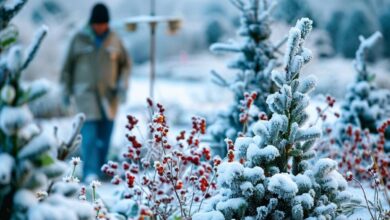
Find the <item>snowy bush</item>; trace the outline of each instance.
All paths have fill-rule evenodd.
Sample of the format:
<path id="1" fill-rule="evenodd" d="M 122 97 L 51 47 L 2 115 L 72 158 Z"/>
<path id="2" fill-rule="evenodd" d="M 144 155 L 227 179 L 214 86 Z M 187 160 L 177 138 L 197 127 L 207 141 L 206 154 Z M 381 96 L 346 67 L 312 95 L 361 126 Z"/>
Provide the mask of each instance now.
<path id="1" fill-rule="evenodd" d="M 356 53 L 355 65 L 355 69 L 357 73 L 355 82 L 349 86 L 345 99 L 341 107 L 341 116 L 340 121 L 342 126 L 339 130 L 340 134 L 340 142 L 343 143 L 342 135 L 345 135 L 346 128 L 345 124 L 351 124 L 354 126 L 358 127 L 362 130 L 368 129 L 370 133 L 377 133 L 377 128 L 385 121 L 390 118 L 390 92 L 387 90 L 379 89 L 373 81 L 376 76 L 367 69 L 367 60 L 366 62 L 368 50 L 374 46 L 377 41 L 381 38 L 381 34 L 377 32 L 367 39 L 360 37 L 361 44 Z"/>
<path id="2" fill-rule="evenodd" d="M 35 122 L 28 105 L 32 101 L 42 96 L 46 91 L 46 87 L 38 83 L 34 83 L 27 87 L 22 84 L 20 79 L 24 70 L 28 67 L 35 55 L 47 31 L 46 28 L 40 28 L 30 46 L 24 50 L 19 46 L 15 45 L 18 33 L 16 28 L 8 23 L 25 4 L 26 0 L 0 1 L 0 34 L 1 38 L 0 59 L 0 159 L 1 163 L 0 176 L 0 215 L 2 219 L 92 219 L 94 215 L 92 206 L 79 200 L 76 194 L 78 188 L 71 184 L 64 184 L 60 180 L 67 170 L 67 164 L 63 162 L 74 149 L 79 145 L 81 138 L 79 131 L 84 119 L 84 115 L 77 115 L 71 134 L 67 139 L 57 138 L 57 130 L 47 131 L 40 128 Z"/>
<path id="3" fill-rule="evenodd" d="M 209 148 L 200 143 L 200 137 L 206 133 L 206 123 L 204 119 L 196 117 L 192 117 L 192 131 L 188 134 L 182 130 L 174 142 L 169 139 L 169 128 L 167 124 L 164 107 L 160 104 L 155 104 L 149 98 L 148 103 L 148 111 L 150 115 L 149 132 L 146 136 L 139 134 L 138 121 L 134 116 L 128 116 L 127 135 L 129 146 L 124 149 L 122 160 L 118 162 L 110 161 L 102 167 L 102 171 L 112 178 L 111 183 L 120 186 L 120 199 L 111 210 L 127 218 L 148 217 L 155 219 L 170 219 L 174 217 L 188 219 L 201 208 L 203 201 L 211 196 L 216 187 L 214 170 L 212 163 L 216 166 L 222 161 L 217 158 L 212 159 Z"/>
<path id="4" fill-rule="evenodd" d="M 233 147 L 231 141 L 227 141 L 229 147 L 228 160 L 217 167 L 218 173 L 217 182 L 220 189 L 221 197 L 216 201 L 210 201 L 204 211 L 194 216 L 194 220 L 201 216 L 210 216 L 209 219 L 217 219 L 218 215 L 223 214 L 226 219 L 347 219 L 343 214 L 343 205 L 350 201 L 350 197 L 346 191 L 347 183 L 343 176 L 337 171 L 337 162 L 327 158 L 318 159 L 313 168 L 307 160 L 315 156 L 315 152 L 312 148 L 315 141 L 320 135 L 321 131 L 313 127 L 303 127 L 309 116 L 305 110 L 310 100 L 309 94 L 317 84 L 312 76 L 302 77 L 300 72 L 303 66 L 311 60 L 311 53 L 303 44 L 312 28 L 312 21 L 304 17 L 298 21 L 295 27 L 290 30 L 284 62 L 284 72 L 273 71 L 272 79 L 279 89 L 266 99 L 269 108 L 272 113 L 269 119 L 258 120 L 252 127 L 253 137 L 238 137 Z"/>
<path id="5" fill-rule="evenodd" d="M 252 122 L 258 119 L 262 113 L 268 114 L 269 110 L 266 101 L 267 96 L 272 93 L 274 88 L 272 84 L 270 76 L 272 71 L 276 65 L 276 52 L 280 45 L 274 46 L 268 41 L 271 34 L 270 21 L 270 14 L 274 8 L 275 2 L 264 0 L 232 0 L 233 5 L 241 11 L 241 24 L 238 33 L 242 38 L 241 42 L 217 43 L 212 45 L 210 49 L 214 52 L 232 52 L 238 54 L 236 58 L 230 62 L 229 67 L 238 71 L 236 77 L 232 82 L 228 82 L 221 76 L 214 71 L 214 81 L 218 84 L 231 90 L 234 95 L 234 102 L 227 112 L 220 113 L 214 123 L 210 128 L 210 133 L 213 138 L 215 152 L 223 156 L 227 155 L 224 146 L 224 138 L 235 139 L 239 132 L 246 132 L 246 127 L 249 127 Z M 248 120 L 247 119 L 244 124 L 240 118 L 242 112 L 241 103 L 244 102 L 247 96 L 252 93 L 256 93 L 258 97 L 253 102 Z"/>
<path id="6" fill-rule="evenodd" d="M 341 105 L 341 114 L 336 123 L 325 123 L 325 137 L 318 143 L 317 148 L 325 155 L 337 160 L 340 171 L 344 173 L 350 172 L 357 180 L 361 180 L 368 181 L 373 187 L 375 184 L 375 179 L 379 179 L 381 184 L 379 188 L 386 188 L 390 189 L 390 179 L 389 166 L 390 162 L 388 137 L 390 121 L 390 91 L 379 89 L 373 82 L 375 75 L 369 72 L 366 59 L 368 50 L 381 38 L 381 33 L 376 33 L 367 39 L 361 38 L 361 45 L 356 53 L 355 68 L 357 73 L 355 82 L 350 85 L 345 99 Z"/>

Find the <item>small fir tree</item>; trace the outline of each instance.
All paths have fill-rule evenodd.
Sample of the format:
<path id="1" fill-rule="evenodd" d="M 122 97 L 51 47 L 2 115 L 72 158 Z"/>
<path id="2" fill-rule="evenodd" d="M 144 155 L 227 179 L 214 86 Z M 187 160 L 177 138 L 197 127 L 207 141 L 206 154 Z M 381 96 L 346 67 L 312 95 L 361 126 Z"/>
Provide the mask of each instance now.
<path id="1" fill-rule="evenodd" d="M 345 99 L 341 106 L 341 114 L 340 123 L 341 127 L 339 127 L 337 132 L 340 132 L 338 141 L 341 143 L 345 140 L 346 130 L 349 124 L 362 130 L 368 129 L 370 133 L 378 133 L 378 129 L 383 122 L 390 118 L 390 92 L 387 90 L 379 89 L 374 82 L 375 75 L 369 71 L 367 64 L 367 55 L 370 49 L 378 42 L 382 35 L 378 32 L 377 32 L 367 39 L 360 37 L 361 44 L 357 51 L 354 66 L 357 73 L 355 82 L 349 86 Z"/>
<path id="2" fill-rule="evenodd" d="M 270 112 L 266 103 L 266 99 L 269 94 L 273 92 L 274 88 L 270 78 L 271 72 L 276 65 L 276 52 L 279 46 L 275 46 L 268 40 L 271 34 L 270 21 L 270 15 L 275 5 L 273 1 L 263 0 L 230 0 L 233 4 L 241 13 L 241 25 L 238 34 L 242 37 L 242 41 L 238 42 L 222 43 L 217 43 L 211 46 L 212 52 L 232 52 L 238 54 L 236 58 L 227 66 L 238 71 L 236 77 L 232 82 L 228 82 L 215 72 L 213 72 L 215 77 L 214 80 L 217 84 L 230 89 L 234 95 L 234 102 L 227 111 L 219 114 L 216 120 L 210 128 L 210 133 L 213 139 L 213 143 L 215 152 L 223 156 L 227 155 L 224 143 L 225 138 L 235 139 L 240 132 L 246 133 L 252 122 L 257 120 L 262 113 L 269 114 Z M 242 120 L 242 113 L 247 109 L 243 109 L 241 103 L 252 93 L 257 94 L 257 98 L 253 100 L 252 109 L 246 120 Z"/>
<path id="3" fill-rule="evenodd" d="M 273 72 L 272 79 L 280 90 L 267 98 L 267 103 L 272 114 L 269 120 L 260 120 L 252 128 L 254 137 L 241 137 L 236 140 L 234 146 L 232 141 L 227 141 L 230 149 L 228 153 L 228 161 L 221 164 L 218 168 L 218 175 L 217 182 L 221 192 L 221 196 L 210 201 L 209 212 L 196 214 L 193 219 L 197 220 L 205 216 L 211 219 L 223 219 L 217 217 L 223 215 L 225 219 L 346 219 L 342 212 L 344 202 L 350 201 L 350 196 L 345 190 L 347 186 L 346 181 L 341 174 L 337 172 L 337 163 L 331 159 L 323 158 L 317 161 L 312 168 L 308 160 L 316 154 L 312 147 L 315 140 L 320 136 L 321 132 L 313 127 L 306 128 L 303 126 L 309 116 L 305 110 L 310 100 L 309 94 L 314 88 L 316 84 L 315 78 L 311 76 L 302 79 L 300 72 L 303 66 L 311 60 L 311 52 L 302 46 L 312 28 L 312 21 L 304 17 L 298 21 L 295 27 L 290 30 L 284 62 L 285 67 L 284 72 Z"/>
<path id="4" fill-rule="evenodd" d="M 327 155 L 338 160 L 338 167 L 344 172 L 351 172 L 356 179 L 368 181 L 374 186 L 374 180 L 379 179 L 381 184 L 379 188 L 386 190 L 386 188 L 390 189 L 390 177 L 389 135 L 390 131 L 388 127 L 390 124 L 390 92 L 384 89 L 380 89 L 374 84 L 375 75 L 368 70 L 367 62 L 368 50 L 372 48 L 381 38 L 381 34 L 377 32 L 366 39 L 360 36 L 361 44 L 356 53 L 355 63 L 355 69 L 357 73 L 355 82 L 350 85 L 346 94 L 345 100 L 341 105 L 341 116 L 336 123 L 329 124 L 325 124 L 325 132 L 327 135 L 322 142 L 318 143 L 318 147 Z"/>

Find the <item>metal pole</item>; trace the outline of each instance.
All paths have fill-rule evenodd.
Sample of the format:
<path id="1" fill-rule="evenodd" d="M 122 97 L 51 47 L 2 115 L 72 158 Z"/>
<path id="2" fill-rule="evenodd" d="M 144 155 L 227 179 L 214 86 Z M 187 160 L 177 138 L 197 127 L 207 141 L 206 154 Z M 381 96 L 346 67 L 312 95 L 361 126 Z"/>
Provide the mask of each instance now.
<path id="1" fill-rule="evenodd" d="M 150 69 L 150 89 L 149 94 L 150 92 L 150 98 L 154 99 L 154 91 L 155 77 L 155 73 L 156 53 L 156 32 L 157 22 L 154 22 L 150 23 Z M 150 14 L 151 16 L 155 16 L 155 0 L 151 0 L 151 9 Z"/>

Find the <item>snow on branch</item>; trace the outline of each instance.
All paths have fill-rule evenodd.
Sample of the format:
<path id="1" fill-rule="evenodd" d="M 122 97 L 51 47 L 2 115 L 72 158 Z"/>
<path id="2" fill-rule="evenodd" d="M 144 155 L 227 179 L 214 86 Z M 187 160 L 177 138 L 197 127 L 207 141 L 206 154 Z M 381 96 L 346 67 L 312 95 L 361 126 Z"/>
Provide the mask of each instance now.
<path id="1" fill-rule="evenodd" d="M 238 45 L 225 43 L 214 43 L 216 44 L 211 45 L 210 50 L 213 52 L 240 52 L 242 51 L 240 47 Z"/>
<path id="2" fill-rule="evenodd" d="M 11 1 L 7 1 L 5 4 L 4 1 L 2 1 L 0 3 L 0 29 L 2 29 L 6 27 L 11 19 L 14 17 L 25 4 L 28 1 L 26 0 L 13 0 Z"/>
<path id="3" fill-rule="evenodd" d="M 26 69 L 30 63 L 33 59 L 37 52 L 43 40 L 47 33 L 48 29 L 48 27 L 46 26 L 42 26 L 36 33 L 32 42 L 25 52 L 25 59 L 22 68 L 22 70 Z"/>
<path id="4" fill-rule="evenodd" d="M 287 72 L 287 77 L 286 77 L 288 81 L 292 80 L 297 76 L 304 64 L 308 63 L 312 57 L 312 52 L 308 49 L 303 47 L 303 44 L 306 39 L 308 35 L 311 31 L 313 22 L 307 18 L 303 18 L 298 20 L 296 26 L 290 30 L 287 45 L 287 51 L 284 58 L 285 68 Z"/>
<path id="5" fill-rule="evenodd" d="M 68 155 L 74 151 L 80 144 L 82 140 L 82 136 L 81 136 L 80 132 L 85 120 L 85 115 L 81 113 L 75 116 L 73 124 L 71 133 L 67 140 L 61 140 L 60 146 L 59 149 L 59 153 L 58 158 L 61 159 L 66 159 Z M 56 127 L 55 134 L 58 140 L 57 133 L 57 128 Z"/>
<path id="6" fill-rule="evenodd" d="M 382 34 L 379 32 L 375 32 L 375 33 L 370 36 L 370 37 L 366 39 L 362 36 L 359 37 L 360 42 L 361 42 L 359 47 L 357 51 L 356 50 L 355 66 L 356 70 L 360 73 L 361 72 L 365 72 L 366 70 L 366 58 L 369 49 L 373 48 L 378 41 L 382 38 Z"/>

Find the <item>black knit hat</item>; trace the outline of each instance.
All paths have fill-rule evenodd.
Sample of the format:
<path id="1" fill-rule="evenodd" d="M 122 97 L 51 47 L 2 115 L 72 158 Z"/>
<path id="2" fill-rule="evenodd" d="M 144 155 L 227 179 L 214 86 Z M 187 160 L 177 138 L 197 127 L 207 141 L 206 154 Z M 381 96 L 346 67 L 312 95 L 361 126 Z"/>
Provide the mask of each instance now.
<path id="1" fill-rule="evenodd" d="M 90 24 L 97 23 L 105 23 L 109 22 L 109 13 L 107 7 L 102 3 L 97 3 L 93 8 L 91 14 L 91 16 L 89 22 Z"/>

